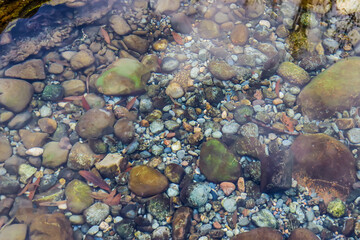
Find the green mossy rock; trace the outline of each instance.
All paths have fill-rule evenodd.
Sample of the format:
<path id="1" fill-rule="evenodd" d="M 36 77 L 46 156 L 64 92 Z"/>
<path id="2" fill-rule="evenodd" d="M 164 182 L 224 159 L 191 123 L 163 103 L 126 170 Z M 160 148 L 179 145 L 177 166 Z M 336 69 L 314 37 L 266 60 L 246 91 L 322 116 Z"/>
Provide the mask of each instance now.
<path id="1" fill-rule="evenodd" d="M 217 183 L 227 181 L 233 182 L 238 180 L 241 175 L 241 167 L 238 161 L 234 155 L 218 140 L 213 139 L 204 143 L 201 148 L 200 157 L 199 167 L 201 171 L 205 176 L 208 180 Z"/>
<path id="2" fill-rule="evenodd" d="M 291 62 L 283 62 L 279 67 L 277 71 L 278 74 L 286 81 L 293 84 L 299 85 L 303 85 L 309 82 L 310 81 L 310 77 L 308 73 L 302 68 Z"/>
<path id="3" fill-rule="evenodd" d="M 150 72 L 143 64 L 136 60 L 127 58 L 122 58 L 113 63 L 96 81 L 95 85 L 98 91 L 106 95 L 128 95 L 136 93 L 145 91 L 146 84 L 150 77 Z"/>
<path id="4" fill-rule="evenodd" d="M 68 208 L 72 213 L 79 214 L 81 213 L 87 208 L 93 204 L 94 200 L 91 196 L 91 188 L 85 183 L 77 179 L 76 179 L 72 181 L 66 186 L 65 193 L 67 200 L 67 204 Z"/>
<path id="5" fill-rule="evenodd" d="M 304 88 L 299 94 L 297 102 L 301 107 L 303 114 L 308 116 L 311 119 L 323 119 L 332 116 L 337 111 L 341 112 L 344 110 L 348 110 L 353 106 L 358 106 L 360 103 L 360 91 L 359 93 L 360 85 L 360 57 L 350 57 L 352 58 L 343 59 L 336 63 L 313 79 Z"/>
<path id="6" fill-rule="evenodd" d="M 344 203 L 339 199 L 334 199 L 336 200 L 332 201 L 328 204 L 327 211 L 330 214 L 334 217 L 338 218 L 343 216 L 345 213 L 346 207 Z"/>

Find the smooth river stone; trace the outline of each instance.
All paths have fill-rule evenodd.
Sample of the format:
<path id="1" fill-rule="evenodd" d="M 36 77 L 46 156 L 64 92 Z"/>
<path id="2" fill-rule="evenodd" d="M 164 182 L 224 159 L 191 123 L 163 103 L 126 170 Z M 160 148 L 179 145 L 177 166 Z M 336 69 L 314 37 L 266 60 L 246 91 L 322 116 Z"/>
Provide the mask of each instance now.
<path id="1" fill-rule="evenodd" d="M 319 134 L 305 134 L 298 136 L 292 144 L 291 151 L 294 157 L 293 168 L 293 178 L 297 180 L 300 184 L 305 185 L 310 188 L 315 189 L 319 196 L 323 197 L 325 201 L 329 200 L 329 195 L 343 199 L 348 195 L 352 188 L 352 184 L 356 182 L 356 177 L 355 158 L 347 147 L 342 143 L 334 138 L 321 133 Z"/>
<path id="2" fill-rule="evenodd" d="M 282 235 L 279 231 L 272 228 L 266 227 L 260 227 L 262 228 L 258 228 L 251 230 L 248 232 L 241 233 L 230 239 L 232 240 L 277 240 L 283 240 Z"/>
<path id="3" fill-rule="evenodd" d="M 75 179 L 68 184 L 65 189 L 65 194 L 67 199 L 67 203 L 68 209 L 69 210 L 73 213 L 78 214 L 82 213 L 84 210 L 93 204 L 94 200 L 91 196 L 91 188 L 84 182 L 77 179 Z"/>
<path id="4" fill-rule="evenodd" d="M 94 139 L 113 132 L 113 126 L 115 122 L 115 117 L 113 113 L 107 110 L 94 108 L 87 111 L 81 118 L 77 124 L 75 129 L 79 136 L 86 139 Z"/>
<path id="5" fill-rule="evenodd" d="M 23 111 L 27 106 L 31 100 L 33 95 L 34 90 L 32 85 L 25 81 L 21 80 L 4 78 L 0 78 L 0 105 L 1 105 L 10 110 L 17 113 Z"/>
<path id="6" fill-rule="evenodd" d="M 7 138 L 8 137 L 2 136 L 4 137 L 0 137 L 0 162 L 3 162 L 9 158 L 10 158 L 13 152 L 12 148 Z"/>
<path id="7" fill-rule="evenodd" d="M 153 168 L 149 167 L 145 165 L 140 165 L 142 166 L 137 166 L 132 169 L 130 173 L 129 185 L 129 189 L 137 195 L 143 197 L 147 197 L 155 195 L 160 193 L 166 190 L 168 186 L 168 181 L 166 177 L 157 170 Z"/>
<path id="8" fill-rule="evenodd" d="M 297 102 L 300 106 L 303 113 L 311 119 L 323 119 L 332 116 L 336 111 L 341 112 L 349 109 L 354 106 L 358 106 L 360 103 L 360 57 L 351 57 L 339 61 L 320 74 L 310 81 L 299 94 Z"/>
<path id="9" fill-rule="evenodd" d="M 45 79 L 46 75 L 45 76 L 44 64 L 42 60 L 40 59 L 32 59 L 20 64 L 15 65 L 5 71 L 5 76 L 10 77 L 23 79 L 36 80 L 41 79 L 41 80 Z"/>

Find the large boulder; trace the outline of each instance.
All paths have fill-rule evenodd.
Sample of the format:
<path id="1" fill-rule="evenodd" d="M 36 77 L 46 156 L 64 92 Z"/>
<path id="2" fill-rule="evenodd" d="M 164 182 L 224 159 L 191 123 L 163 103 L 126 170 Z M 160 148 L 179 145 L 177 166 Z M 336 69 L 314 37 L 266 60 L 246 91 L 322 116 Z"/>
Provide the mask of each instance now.
<path id="1" fill-rule="evenodd" d="M 325 201 L 328 199 L 329 195 L 343 199 L 347 196 L 352 188 L 352 184 L 356 181 L 355 159 L 349 149 L 343 144 L 334 138 L 322 133 L 320 134 L 306 134 L 298 136 L 293 143 L 291 149 L 294 158 L 293 167 L 293 176 L 299 183 L 315 190 L 319 195 L 323 197 Z"/>
<path id="2" fill-rule="evenodd" d="M 219 141 L 215 139 L 213 139 L 204 143 L 201 148 L 200 156 L 199 167 L 201 171 L 205 176 L 208 180 L 217 183 L 227 181 L 232 182 L 237 181 L 241 174 L 241 167 L 236 157 Z"/>
<path id="3" fill-rule="evenodd" d="M 0 104 L 6 108 L 14 112 L 20 112 L 24 110 L 27 106 L 31 100 L 33 95 L 34 90 L 32 85 L 25 81 L 21 80 L 4 78 L 0 78 Z"/>
<path id="4" fill-rule="evenodd" d="M 136 60 L 127 58 L 122 58 L 113 63 L 96 81 L 95 85 L 98 91 L 106 95 L 127 95 L 145 91 L 146 83 L 150 77 L 150 73 L 146 67 L 143 64 Z"/>
<path id="5" fill-rule="evenodd" d="M 358 90 L 360 87 L 360 57 L 353 57 L 341 60 L 317 76 L 308 83 L 299 94 L 297 102 L 301 107 L 303 114 L 308 116 L 311 119 L 323 119 L 332 116 L 337 111 L 341 112 L 349 109 L 353 106 L 356 106 L 360 104 L 360 93 Z"/>

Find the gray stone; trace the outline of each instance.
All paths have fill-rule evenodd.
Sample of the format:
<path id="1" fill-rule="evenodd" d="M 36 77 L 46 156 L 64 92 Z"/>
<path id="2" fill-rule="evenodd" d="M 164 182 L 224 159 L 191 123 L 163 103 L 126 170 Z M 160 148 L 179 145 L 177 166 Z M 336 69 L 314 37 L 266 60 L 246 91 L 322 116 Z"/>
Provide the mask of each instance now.
<path id="1" fill-rule="evenodd" d="M 187 203 L 190 207 L 194 207 L 195 208 L 203 206 L 207 203 L 208 199 L 208 196 L 211 189 L 207 184 L 201 183 L 192 183 L 192 184 L 182 190 L 180 194 L 180 199 L 181 197 L 182 201 Z"/>
<path id="2" fill-rule="evenodd" d="M 223 207 L 226 210 L 224 211 L 230 212 L 230 213 L 235 211 L 237 208 L 237 203 L 235 198 L 227 198 L 223 199 L 221 203 Z"/>
<path id="3" fill-rule="evenodd" d="M 240 129 L 240 133 L 245 137 L 253 137 L 257 138 L 259 134 L 258 127 L 256 124 L 252 123 L 247 123 L 243 125 L 242 125 Z"/>
<path id="4" fill-rule="evenodd" d="M 180 125 L 177 121 L 171 120 L 167 120 L 166 122 L 165 120 L 165 125 L 166 129 L 170 130 L 168 131 L 173 131 L 179 128 L 180 126 Z"/>
<path id="5" fill-rule="evenodd" d="M 232 123 L 226 124 L 222 127 L 222 133 L 225 134 L 236 134 L 240 126 L 239 124 L 235 122 L 230 122 Z"/>
<path id="6" fill-rule="evenodd" d="M 348 137 L 350 142 L 355 143 L 360 143 L 360 128 L 354 128 L 350 129 L 347 133 L 347 137 Z"/>
<path id="7" fill-rule="evenodd" d="M 102 220 L 103 220 L 109 215 L 110 211 L 110 207 L 106 204 L 101 202 L 97 202 L 84 211 L 84 215 L 87 223 L 91 224 L 92 225 L 96 225 L 100 224 Z"/>
<path id="8" fill-rule="evenodd" d="M 158 119 L 154 121 L 150 124 L 150 131 L 155 134 L 159 133 L 159 132 L 163 131 L 164 127 L 164 124 L 162 120 Z"/>
<path id="9" fill-rule="evenodd" d="M 273 214 L 267 209 L 263 209 L 258 212 L 252 215 L 252 220 L 256 226 L 261 227 L 265 227 L 276 228 L 277 224 L 277 222 Z"/>
<path id="10" fill-rule="evenodd" d="M 14 118 L 12 118 L 8 124 L 8 128 L 11 129 L 16 129 L 16 130 L 24 127 L 32 118 L 32 116 L 30 112 L 23 112 L 23 113 L 16 114 Z"/>
<path id="11" fill-rule="evenodd" d="M 17 194 L 20 189 L 20 183 L 15 179 L 5 176 L 0 176 L 0 194 L 5 194 L 3 195 L 10 194 Z"/>
<path id="12" fill-rule="evenodd" d="M 167 72 L 171 72 L 177 69 L 178 68 L 180 63 L 179 62 L 176 58 L 168 57 L 164 57 L 162 61 L 161 66 L 162 71 Z"/>

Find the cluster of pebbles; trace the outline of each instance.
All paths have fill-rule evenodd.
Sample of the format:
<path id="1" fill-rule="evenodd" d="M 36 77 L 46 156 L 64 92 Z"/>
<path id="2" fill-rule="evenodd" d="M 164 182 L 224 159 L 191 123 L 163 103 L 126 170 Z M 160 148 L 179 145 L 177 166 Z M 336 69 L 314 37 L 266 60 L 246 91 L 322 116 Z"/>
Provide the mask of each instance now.
<path id="1" fill-rule="evenodd" d="M 327 1 L 303 4 L 296 0 L 270 1 L 234 1 L 107 0 L 103 1 L 52 1 L 48 7 L 61 9 L 61 24 L 40 25 L 35 28 L 44 32 L 34 36 L 19 33 L 17 27 L 0 35 L 0 130 L 0 239 L 42 239 L 48 235 L 53 239 L 202 239 L 356 239 L 360 237 L 360 153 L 360 118 L 358 113 L 359 61 L 360 52 L 359 5 L 339 1 L 340 12 L 330 8 Z M 331 65 L 330 75 L 341 76 L 332 95 L 328 96 L 325 85 L 310 94 L 319 98 L 306 97 L 305 87 L 326 74 Z M 338 60 L 353 56 L 347 65 Z M 297 153 L 290 162 L 288 152 Z M 301 163 L 302 159 L 310 159 L 309 163 Z M 91 172 L 94 180 L 85 177 Z M 38 19 L 50 18 L 46 14 Z M 98 183 L 101 177 L 106 183 Z"/>

